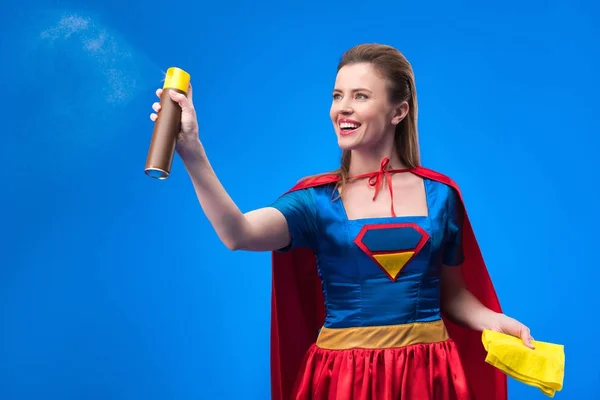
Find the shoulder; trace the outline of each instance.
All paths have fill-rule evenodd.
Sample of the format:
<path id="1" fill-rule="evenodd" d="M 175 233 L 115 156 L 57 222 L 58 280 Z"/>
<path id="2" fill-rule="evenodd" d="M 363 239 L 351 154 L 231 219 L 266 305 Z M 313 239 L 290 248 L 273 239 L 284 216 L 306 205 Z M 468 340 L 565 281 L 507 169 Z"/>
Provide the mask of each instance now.
<path id="1" fill-rule="evenodd" d="M 316 200 L 326 194 L 333 194 L 333 186 L 338 180 L 338 176 L 332 173 L 324 173 L 322 174 L 305 177 L 299 180 L 292 187 L 281 194 L 278 201 L 285 201 L 289 202 L 302 203 L 313 206 L 318 200 Z"/>
<path id="2" fill-rule="evenodd" d="M 464 202 L 461 191 L 456 181 L 447 175 L 437 171 L 423 167 L 414 167 L 414 173 L 424 178 L 435 182 L 435 190 L 441 195 L 440 198 L 443 199 L 446 206 L 452 209 L 461 203 L 464 207 Z"/>
<path id="3" fill-rule="evenodd" d="M 340 178 L 338 174 L 330 172 L 324 173 L 305 177 L 301 179 L 285 193 L 288 193 L 302 190 L 311 189 L 322 188 L 327 187 L 338 182 Z"/>
<path id="4" fill-rule="evenodd" d="M 326 203 L 331 202 L 335 192 L 335 183 L 339 181 L 337 175 L 330 173 L 326 173 L 302 178 L 296 184 L 286 191 L 282 193 L 274 203 L 275 208 L 286 209 L 304 210 L 305 212 L 316 213 L 317 208 L 324 207 Z"/>
<path id="5" fill-rule="evenodd" d="M 446 175 L 438 171 L 423 167 L 415 167 L 413 170 L 414 173 L 424 178 L 432 180 L 443 184 L 455 190 L 460 193 L 460 190 L 458 185 L 453 179 Z"/>

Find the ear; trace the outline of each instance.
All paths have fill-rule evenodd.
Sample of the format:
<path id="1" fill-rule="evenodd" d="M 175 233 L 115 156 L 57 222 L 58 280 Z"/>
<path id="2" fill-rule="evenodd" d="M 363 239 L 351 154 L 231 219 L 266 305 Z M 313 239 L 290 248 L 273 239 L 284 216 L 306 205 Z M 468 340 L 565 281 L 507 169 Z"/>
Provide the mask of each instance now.
<path id="1" fill-rule="evenodd" d="M 392 119 L 392 123 L 393 125 L 397 125 L 407 116 L 409 109 L 409 107 L 408 102 L 404 101 L 398 105 L 394 110 L 393 118 Z"/>

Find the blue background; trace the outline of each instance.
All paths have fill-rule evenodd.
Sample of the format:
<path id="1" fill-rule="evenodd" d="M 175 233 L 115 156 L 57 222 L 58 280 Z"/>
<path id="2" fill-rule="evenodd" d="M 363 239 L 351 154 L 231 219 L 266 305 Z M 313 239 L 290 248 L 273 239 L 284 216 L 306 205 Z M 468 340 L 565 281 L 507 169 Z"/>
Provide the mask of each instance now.
<path id="1" fill-rule="evenodd" d="M 176 159 L 171 178 L 159 183 L 142 173 L 153 124 L 148 117 L 164 72 L 172 64 L 187 69 L 192 75 L 203 140 L 218 176 L 243 211 L 266 205 L 303 176 L 337 167 L 339 154 L 328 114 L 336 64 L 343 50 L 361 42 L 390 43 L 403 51 L 415 67 L 419 100 L 423 164 L 453 177 L 463 190 L 472 221 L 506 312 L 530 325 L 535 339 L 565 344 L 567 357 L 565 387 L 556 399 L 591 399 L 600 397 L 596 324 L 598 280 L 598 207 L 597 186 L 599 55 L 599 9 L 590 2 L 544 1 L 513 2 L 484 6 L 466 1 L 447 3 L 380 1 L 376 7 L 363 1 L 284 3 L 236 1 L 219 3 L 99 2 L 35 1 L 27 4 L 10 0 L 0 17 L 3 88 L 0 157 L 3 170 L 0 227 L 0 399 L 268 399 L 269 391 L 270 254 L 230 252 L 221 244 L 202 213 L 180 159 Z M 510 399 L 543 399 L 539 391 L 510 379 Z"/>

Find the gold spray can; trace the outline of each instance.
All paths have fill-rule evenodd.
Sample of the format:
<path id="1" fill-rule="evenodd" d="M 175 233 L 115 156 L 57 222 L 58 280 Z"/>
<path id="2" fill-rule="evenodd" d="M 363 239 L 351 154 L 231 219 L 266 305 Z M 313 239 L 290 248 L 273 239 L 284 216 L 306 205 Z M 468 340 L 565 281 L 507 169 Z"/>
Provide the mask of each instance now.
<path id="1" fill-rule="evenodd" d="M 145 172 L 147 176 L 161 180 L 167 179 L 170 173 L 171 168 L 174 156 L 177 137 L 181 128 L 181 107 L 170 98 L 169 92 L 174 91 L 187 95 L 190 79 L 190 74 L 183 70 L 175 67 L 171 67 L 167 71 L 160 100 L 161 107 L 158 113 L 155 123 L 145 166 Z"/>

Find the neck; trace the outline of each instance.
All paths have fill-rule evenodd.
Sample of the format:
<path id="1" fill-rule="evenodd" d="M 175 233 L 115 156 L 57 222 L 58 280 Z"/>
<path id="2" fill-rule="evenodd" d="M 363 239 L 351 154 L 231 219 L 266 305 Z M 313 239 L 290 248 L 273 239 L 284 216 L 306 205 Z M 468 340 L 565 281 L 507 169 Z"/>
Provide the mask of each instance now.
<path id="1" fill-rule="evenodd" d="M 407 167 L 401 162 L 393 144 L 387 148 L 369 149 L 358 149 L 352 150 L 349 172 L 349 176 L 355 176 L 376 171 L 380 169 L 382 160 L 387 157 L 390 161 L 389 166 L 390 169 L 402 169 Z"/>

